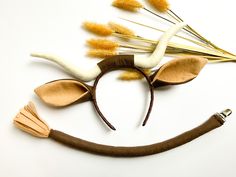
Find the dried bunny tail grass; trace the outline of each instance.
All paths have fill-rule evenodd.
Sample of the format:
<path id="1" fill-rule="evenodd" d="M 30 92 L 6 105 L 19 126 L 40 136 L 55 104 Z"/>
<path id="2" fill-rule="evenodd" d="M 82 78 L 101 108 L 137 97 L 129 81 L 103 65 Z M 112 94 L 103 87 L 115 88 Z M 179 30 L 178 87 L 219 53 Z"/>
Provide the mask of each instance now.
<path id="1" fill-rule="evenodd" d="M 169 7 L 169 4 L 167 0 L 148 0 L 149 3 L 157 10 L 161 12 L 165 12 L 168 11 Z"/>
<path id="2" fill-rule="evenodd" d="M 96 58 L 105 58 L 113 56 L 118 54 L 115 50 L 111 50 L 97 49 L 92 49 L 88 51 L 87 54 L 89 57 Z"/>
<path id="3" fill-rule="evenodd" d="M 111 29 L 106 25 L 101 24 L 92 22 L 85 22 L 84 21 L 83 26 L 86 30 L 98 35 L 104 36 L 108 36 L 112 34 L 113 32 L 113 30 Z"/>
<path id="4" fill-rule="evenodd" d="M 20 129 L 32 135 L 37 137 L 46 138 L 49 136 L 50 130 L 50 129 L 46 123 L 41 119 L 37 113 L 36 109 L 33 103 L 31 102 L 29 102 L 29 104 L 20 110 L 20 111 L 16 116 L 14 119 L 14 124 Z"/>
<path id="5" fill-rule="evenodd" d="M 139 73 L 139 72 L 131 70 L 126 70 L 128 71 L 125 71 L 119 75 L 121 76 L 118 77 L 118 79 L 123 80 L 129 81 L 132 80 L 139 80 L 143 78 L 144 76 Z M 147 76 L 148 75 L 151 73 L 151 70 L 149 69 L 145 69 L 144 72 Z"/>
<path id="6" fill-rule="evenodd" d="M 90 39 L 86 41 L 87 45 L 93 48 L 100 49 L 109 49 L 107 50 L 114 49 L 115 49 L 120 46 L 119 45 L 117 42 L 111 40 L 103 39 Z"/>
<path id="7" fill-rule="evenodd" d="M 113 1 L 112 5 L 118 8 L 131 11 L 136 11 L 138 9 L 143 8 L 143 5 L 139 2 L 135 0 L 116 0 L 114 1 Z"/>
<path id="8" fill-rule="evenodd" d="M 109 22 L 108 24 L 111 29 L 115 32 L 120 34 L 132 36 L 135 36 L 135 33 L 131 30 L 126 27 L 123 26 L 119 24 L 117 24 L 113 22 Z"/>

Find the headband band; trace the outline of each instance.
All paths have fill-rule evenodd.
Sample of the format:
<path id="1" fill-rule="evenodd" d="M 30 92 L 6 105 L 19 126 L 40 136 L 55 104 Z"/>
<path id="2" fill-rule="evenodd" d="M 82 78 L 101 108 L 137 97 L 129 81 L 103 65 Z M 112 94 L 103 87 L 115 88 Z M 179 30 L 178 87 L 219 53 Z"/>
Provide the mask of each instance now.
<path id="1" fill-rule="evenodd" d="M 117 55 L 117 56 L 104 60 L 98 64 L 102 72 L 99 74 L 95 80 L 92 93 L 93 103 L 97 112 L 102 119 L 112 130 L 116 130 L 114 126 L 107 120 L 101 111 L 98 105 L 96 95 L 96 91 L 97 85 L 99 81 L 102 77 L 105 74 L 111 71 L 121 69 L 134 69 L 140 73 L 146 80 L 148 84 L 150 92 L 150 101 L 148 110 L 143 122 L 142 125 L 145 126 L 147 122 L 151 112 L 153 104 L 154 98 L 154 94 L 153 87 L 149 78 L 141 69 L 137 68 L 134 64 L 134 56 L 132 55 Z"/>
<path id="2" fill-rule="evenodd" d="M 207 60 L 202 58 L 196 57 L 179 58 L 166 63 L 158 70 L 151 76 L 147 76 L 141 69 L 134 65 L 134 55 L 118 55 L 109 58 L 102 61 L 97 64 L 101 72 L 95 80 L 94 85 L 90 86 L 82 81 L 69 79 L 65 80 L 58 80 L 47 83 L 35 89 L 35 93 L 47 104 L 57 107 L 67 106 L 74 103 L 78 103 L 86 101 L 92 101 L 98 114 L 107 125 L 109 127 L 113 130 L 115 130 L 115 128 L 105 117 L 102 113 L 97 103 L 96 92 L 96 88 L 99 81 L 102 76 L 108 72 L 119 69 L 126 68 L 134 69 L 143 75 L 148 83 L 150 92 L 150 101 L 148 110 L 142 125 L 144 126 L 146 124 L 152 109 L 154 96 L 153 89 L 161 86 L 168 85 L 175 85 L 185 83 L 195 78 L 207 62 Z"/>

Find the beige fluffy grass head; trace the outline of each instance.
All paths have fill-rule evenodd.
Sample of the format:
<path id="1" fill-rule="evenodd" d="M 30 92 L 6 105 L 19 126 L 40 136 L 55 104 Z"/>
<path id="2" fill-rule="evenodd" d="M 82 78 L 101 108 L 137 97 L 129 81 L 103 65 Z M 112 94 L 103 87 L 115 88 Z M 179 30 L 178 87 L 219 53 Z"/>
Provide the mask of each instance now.
<path id="1" fill-rule="evenodd" d="M 169 4 L 167 0 L 148 0 L 149 3 L 157 10 L 161 12 L 166 12 L 169 8 Z"/>
<path id="2" fill-rule="evenodd" d="M 37 137 L 46 138 L 48 137 L 50 132 L 50 128 L 48 126 L 39 116 L 33 103 L 31 101 L 28 105 L 21 109 L 14 119 L 14 124 L 20 129 L 28 133 Z"/>
<path id="3" fill-rule="evenodd" d="M 125 35 L 134 36 L 135 34 L 132 30 L 128 29 L 128 28 L 121 25 L 113 22 L 109 22 L 108 24 L 109 26 L 114 32 Z"/>
<path id="4" fill-rule="evenodd" d="M 119 48 L 119 44 L 117 42 L 105 39 L 90 39 L 86 41 L 87 45 L 93 48 L 98 49 L 106 49 L 110 50 L 111 49 L 113 50 L 117 48 L 118 46 Z"/>
<path id="5" fill-rule="evenodd" d="M 118 79 L 123 80 L 129 81 L 134 80 L 139 80 L 143 78 L 144 78 L 144 76 L 138 72 L 133 70 L 128 70 L 126 71 L 125 71 L 119 75 L 121 76 L 118 77 Z M 148 75 L 151 73 L 151 70 L 147 69 L 145 69 L 144 72 L 147 76 Z"/>
<path id="6" fill-rule="evenodd" d="M 118 8 L 131 11 L 136 11 L 138 9 L 143 8 L 143 5 L 139 2 L 135 0 L 116 0 L 114 1 L 113 1 L 112 5 Z"/>
<path id="7" fill-rule="evenodd" d="M 101 24 L 92 22 L 84 22 L 83 25 L 84 29 L 86 29 L 88 31 L 101 36 L 108 36 L 112 34 L 113 32 L 113 30 L 111 29 L 106 25 Z"/>
<path id="8" fill-rule="evenodd" d="M 92 49 L 88 51 L 87 54 L 89 57 L 94 58 L 103 58 L 101 59 L 106 58 L 119 54 L 114 50 L 111 50 L 97 49 Z"/>

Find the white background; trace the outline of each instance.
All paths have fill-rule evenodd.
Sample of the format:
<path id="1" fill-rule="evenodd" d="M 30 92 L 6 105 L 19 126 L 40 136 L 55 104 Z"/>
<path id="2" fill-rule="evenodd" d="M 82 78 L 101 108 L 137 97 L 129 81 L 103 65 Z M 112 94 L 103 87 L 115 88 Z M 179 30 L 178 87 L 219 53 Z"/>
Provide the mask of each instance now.
<path id="1" fill-rule="evenodd" d="M 196 79 L 186 84 L 158 90 L 155 91 L 155 101 L 154 108 L 147 126 L 143 127 L 140 124 L 149 98 L 145 82 L 121 82 L 116 79 L 119 72 L 114 72 L 105 76 L 98 87 L 98 99 L 104 113 L 117 129 L 115 132 L 109 131 L 96 114 L 90 102 L 72 106 L 62 109 L 56 109 L 46 106 L 35 96 L 33 89 L 46 82 L 53 80 L 72 77 L 60 68 L 49 62 L 30 57 L 31 52 L 45 52 L 63 57 L 77 65 L 89 68 L 99 61 L 86 58 L 86 51 L 85 40 L 94 36 L 81 29 L 81 23 L 86 20 L 104 23 L 112 21 L 127 25 L 139 35 L 148 36 L 154 39 L 158 39 L 160 34 L 145 28 L 141 28 L 122 21 L 117 17 L 124 17 L 167 29 L 168 25 L 163 26 L 156 18 L 144 12 L 133 14 L 118 10 L 110 6 L 112 0 L 88 0 L 84 1 L 72 0 L 20 0 L 0 0 L 0 78 L 1 84 L 0 101 L 0 177 L 40 177 L 91 176 L 102 177 L 111 176 L 115 177 L 122 176 L 180 176 L 184 177 L 195 176 L 219 177 L 223 176 L 232 177 L 236 176 L 236 117 L 234 113 L 222 127 L 211 132 L 188 144 L 167 152 L 151 156 L 135 158 L 114 158 L 95 155 L 66 147 L 49 139 L 39 139 L 31 136 L 15 128 L 12 123 L 14 117 L 20 108 L 30 100 L 35 103 L 41 116 L 46 120 L 51 127 L 81 138 L 99 143 L 125 146 L 149 144 L 167 139 L 199 125 L 214 113 L 229 107 L 236 112 L 236 63 L 208 64 Z M 177 1 L 171 0 L 171 8 L 205 36 L 224 48 L 233 52 L 235 51 L 236 37 L 235 33 L 236 29 L 235 20 L 236 16 L 234 0 L 217 1 L 213 0 L 203 0 L 193 1 L 185 0 Z M 127 106 L 131 106 L 131 111 Z"/>

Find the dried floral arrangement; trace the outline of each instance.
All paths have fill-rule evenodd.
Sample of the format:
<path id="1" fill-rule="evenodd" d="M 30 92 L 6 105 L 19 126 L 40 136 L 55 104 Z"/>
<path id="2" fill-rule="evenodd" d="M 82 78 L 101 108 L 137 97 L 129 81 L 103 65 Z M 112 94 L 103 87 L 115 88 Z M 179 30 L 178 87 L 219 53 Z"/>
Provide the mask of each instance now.
<path id="1" fill-rule="evenodd" d="M 90 49 L 87 53 L 88 56 L 92 58 L 98 58 L 103 59 L 112 56 L 120 54 L 148 54 L 153 52 L 155 48 L 159 41 L 153 39 L 149 39 L 142 37 L 138 34 L 132 30 L 122 25 L 112 22 L 107 23 L 109 24 L 102 24 L 91 22 L 84 22 L 83 25 L 84 29 L 104 38 L 93 38 L 86 41 L 86 42 Z M 187 37 L 175 34 L 175 37 L 182 39 L 195 45 L 193 46 L 179 43 L 169 42 L 165 55 L 175 57 L 180 57 L 188 55 L 203 57 L 208 59 L 210 63 L 219 62 L 223 62 L 236 61 L 236 56 L 233 54 L 217 46 L 200 34 L 194 29 L 191 26 L 187 25 L 181 30 L 186 33 Z M 137 0 L 114 0 L 112 4 L 115 7 L 124 10 L 132 12 L 140 12 L 144 11 L 149 13 L 162 20 L 172 25 L 183 21 L 183 19 L 177 15 L 174 11 L 170 9 L 170 6 L 167 0 L 147 0 L 147 3 L 153 7 L 157 12 L 157 13 L 150 10 Z M 122 73 L 119 78 L 123 80 L 128 80 L 141 79 L 142 77 L 137 72 L 131 71 L 127 71 Z M 142 23 L 133 21 L 128 19 L 122 18 L 122 19 L 134 24 L 139 25 L 143 27 L 152 29 L 161 32 L 165 32 L 165 31 L 156 27 L 146 25 Z M 103 37 L 108 37 L 113 36 L 117 38 L 117 40 L 111 40 Z M 145 71 L 148 75 L 155 71 L 147 69 Z M 163 16 L 163 14 L 168 16 L 169 18 Z M 121 38 L 122 42 L 119 42 Z"/>

